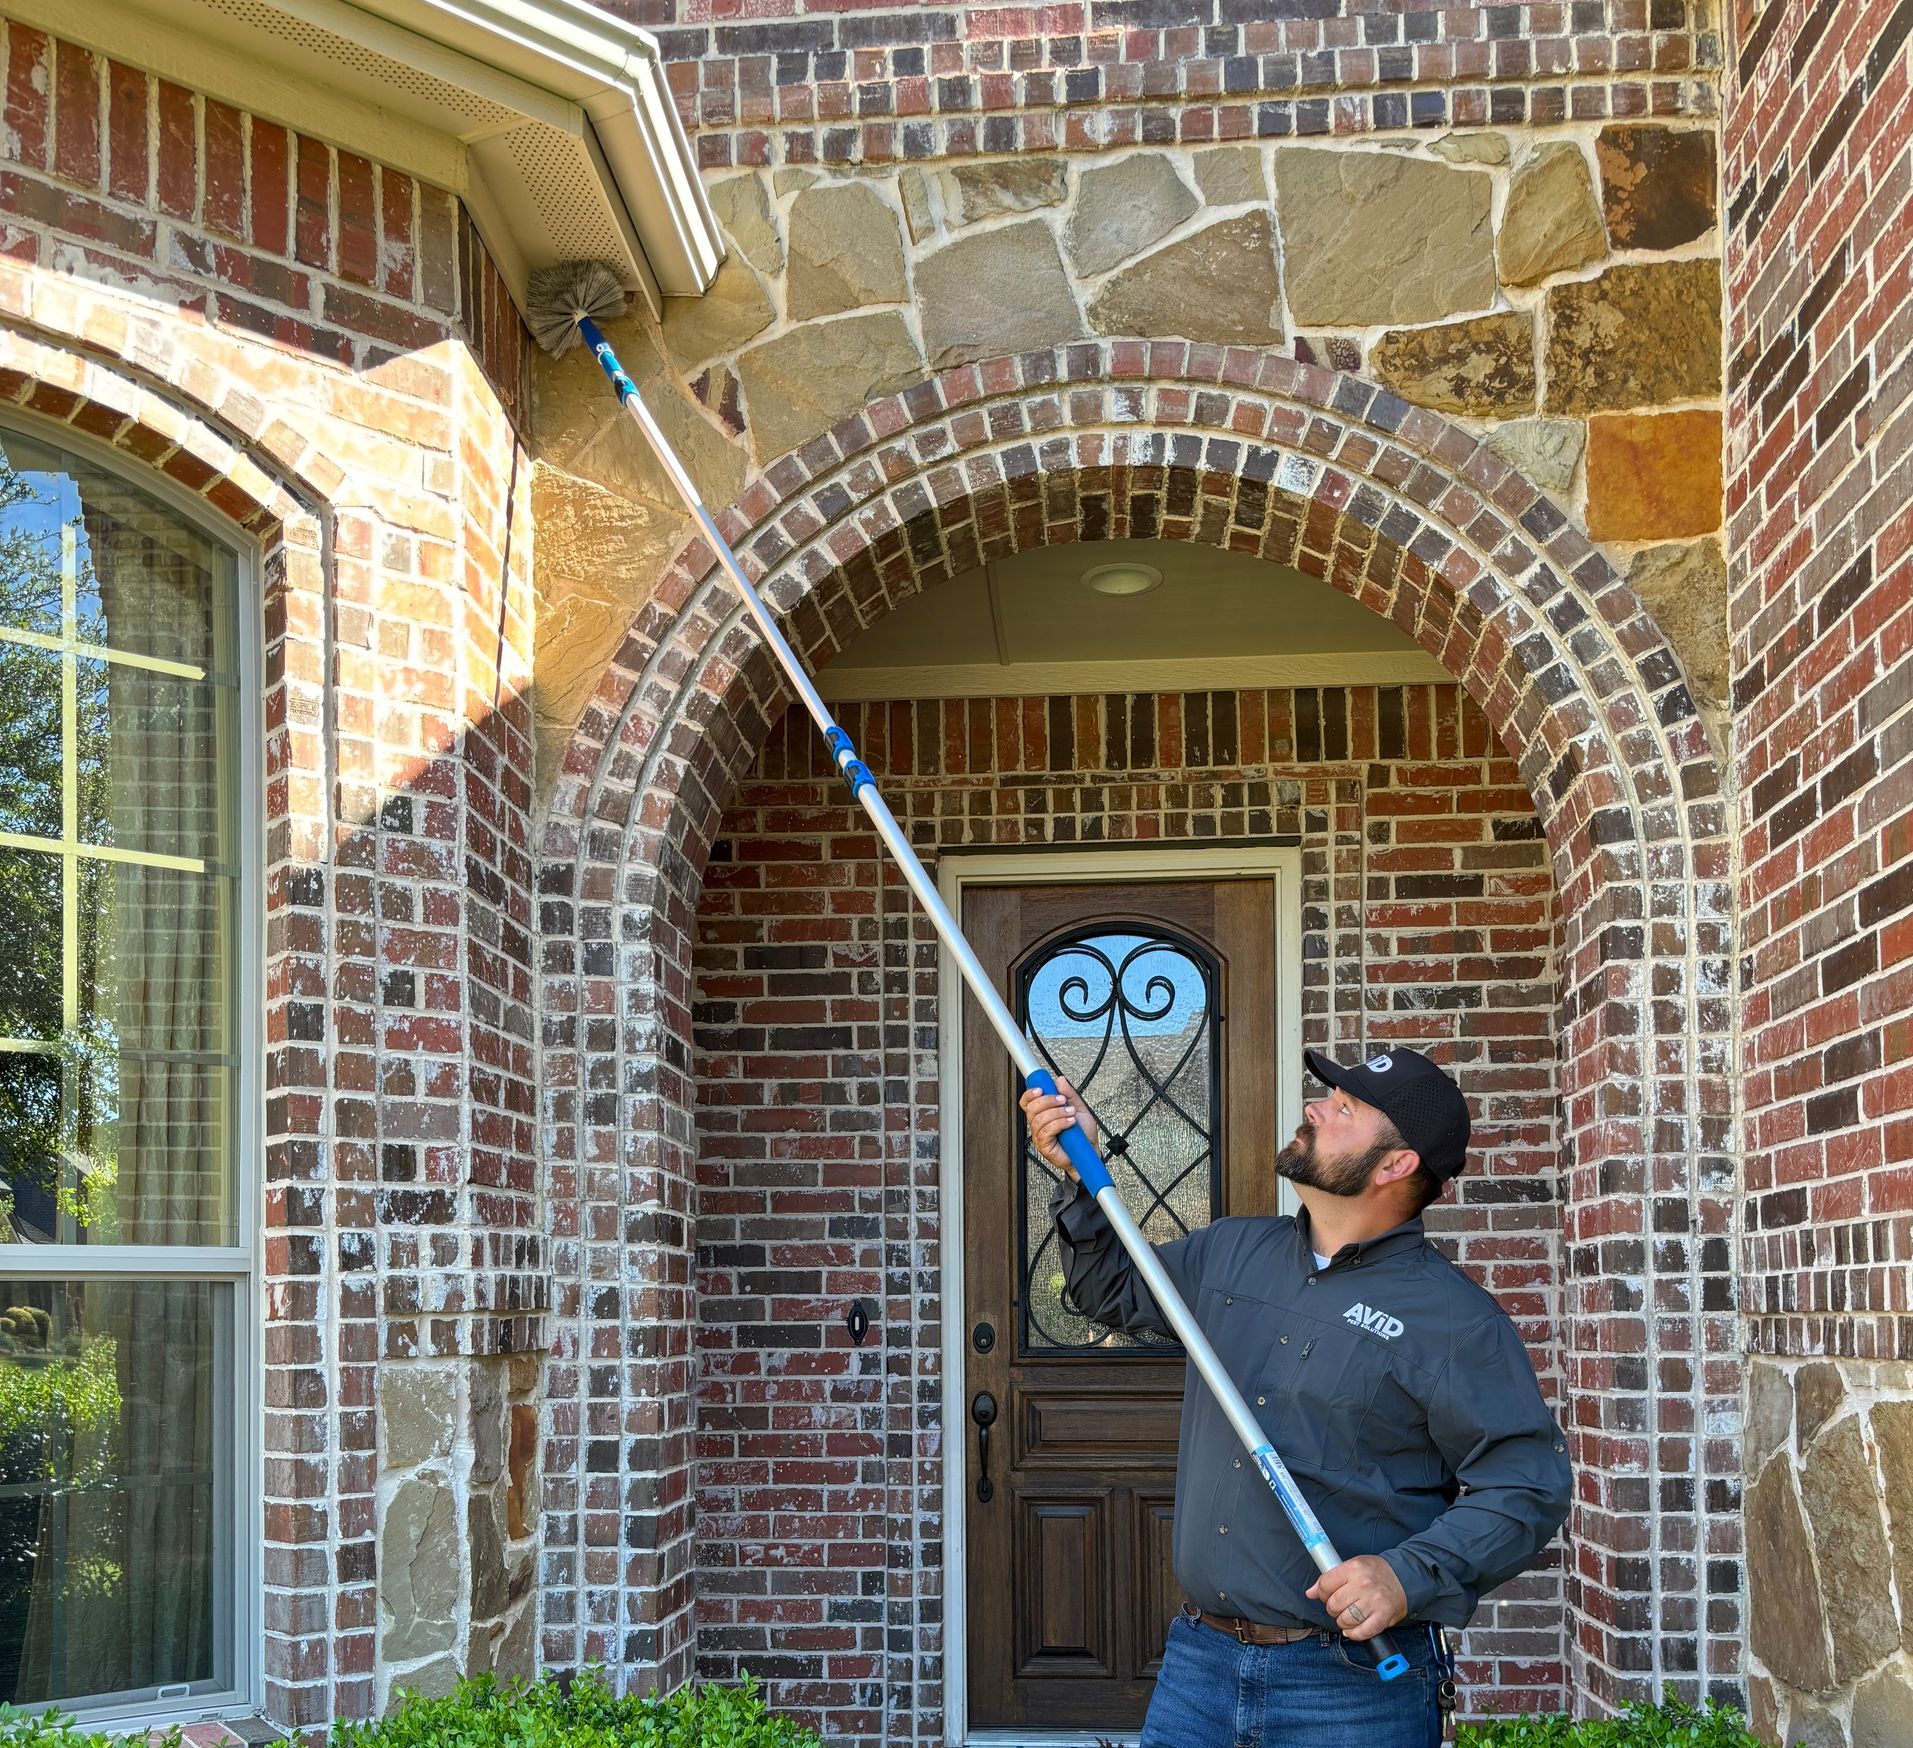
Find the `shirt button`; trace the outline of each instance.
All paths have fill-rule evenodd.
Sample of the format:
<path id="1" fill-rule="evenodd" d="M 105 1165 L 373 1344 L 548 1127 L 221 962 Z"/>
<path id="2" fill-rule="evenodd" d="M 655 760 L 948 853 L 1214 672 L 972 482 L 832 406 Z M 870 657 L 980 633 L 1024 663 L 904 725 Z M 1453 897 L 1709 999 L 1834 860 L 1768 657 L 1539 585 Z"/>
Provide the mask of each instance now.
<path id="1" fill-rule="evenodd" d="M 1312 1275 L 1305 1280 L 1305 1285 L 1312 1287 L 1315 1283 L 1316 1276 Z"/>
<path id="2" fill-rule="evenodd" d="M 1266 1396 L 1259 1395 L 1256 1399 L 1257 1406 L 1266 1405 Z"/>
<path id="3" fill-rule="evenodd" d="M 1240 1457 L 1238 1457 L 1233 1460 L 1233 1467 L 1238 1470 L 1242 1467 L 1242 1461 Z"/>
<path id="4" fill-rule="evenodd" d="M 1232 1306 L 1233 1302 L 1232 1296 L 1225 1296 L 1225 1306 Z"/>
<path id="5" fill-rule="evenodd" d="M 1218 1534 L 1226 1536 L 1228 1532 L 1228 1526 L 1224 1525 L 1219 1528 Z"/>
<path id="6" fill-rule="evenodd" d="M 1565 1443 L 1556 1443 L 1554 1447 L 1557 1452 L 1565 1452 Z"/>
<path id="7" fill-rule="evenodd" d="M 1281 1344 L 1286 1346 L 1289 1342 L 1289 1338 L 1287 1334 L 1282 1334 L 1279 1339 Z"/>

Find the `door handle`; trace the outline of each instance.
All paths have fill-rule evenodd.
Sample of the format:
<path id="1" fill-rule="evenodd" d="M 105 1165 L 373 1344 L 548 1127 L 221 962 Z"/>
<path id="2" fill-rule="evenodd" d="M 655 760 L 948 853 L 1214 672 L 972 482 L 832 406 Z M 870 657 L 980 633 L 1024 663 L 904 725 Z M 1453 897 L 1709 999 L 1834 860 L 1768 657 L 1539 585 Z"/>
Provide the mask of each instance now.
<path id="1" fill-rule="evenodd" d="M 981 1502 L 988 1503 L 993 1497 L 994 1485 L 989 1476 L 990 1428 L 997 1419 L 998 1409 L 996 1398 L 986 1390 L 975 1395 L 970 1407 L 970 1416 L 978 1428 L 979 1476 L 976 1485 L 976 1497 Z"/>

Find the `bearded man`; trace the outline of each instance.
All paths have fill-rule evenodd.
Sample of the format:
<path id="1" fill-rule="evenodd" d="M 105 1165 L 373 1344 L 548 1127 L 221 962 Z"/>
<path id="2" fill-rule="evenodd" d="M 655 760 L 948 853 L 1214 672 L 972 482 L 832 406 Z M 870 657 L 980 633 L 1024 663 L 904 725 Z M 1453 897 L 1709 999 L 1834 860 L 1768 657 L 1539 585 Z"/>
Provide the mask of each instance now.
<path id="1" fill-rule="evenodd" d="M 1296 1216 L 1226 1218 L 1154 1250 L 1345 1559 L 1320 1575 L 1211 1395 L 1193 1376 L 1184 1381 L 1172 1560 L 1187 1604 L 1172 1626 L 1142 1735 L 1142 1748 L 1236 1748 L 1243 1742 L 1298 1748 L 1439 1748 L 1447 1629 L 1465 1626 L 1481 1595 L 1533 1563 L 1565 1518 L 1571 1493 L 1565 1442 L 1541 1396 L 1524 1342 L 1503 1309 L 1427 1239 L 1420 1214 L 1464 1168 L 1471 1122 L 1459 1087 L 1425 1055 L 1396 1047 L 1350 1069 L 1305 1051 L 1307 1069 L 1328 1088 L 1274 1164 L 1302 1203 Z M 1051 1203 L 1072 1302 L 1094 1320 L 1131 1332 L 1171 1333 L 1139 1275 L 1057 1143 L 1078 1122 L 1093 1143 L 1097 1128 L 1066 1081 L 1055 1096 L 1029 1091 L 1020 1099 L 1038 1154 L 1065 1175 Z M 1389 1630 L 1410 1671 L 1385 1684 L 1363 1643 Z"/>

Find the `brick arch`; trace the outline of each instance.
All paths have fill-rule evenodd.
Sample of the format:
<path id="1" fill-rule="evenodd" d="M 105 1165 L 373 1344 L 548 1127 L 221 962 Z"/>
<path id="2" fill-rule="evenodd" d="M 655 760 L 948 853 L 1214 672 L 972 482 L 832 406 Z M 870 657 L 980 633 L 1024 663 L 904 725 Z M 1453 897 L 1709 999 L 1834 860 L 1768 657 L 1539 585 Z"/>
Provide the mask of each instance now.
<path id="1" fill-rule="evenodd" d="M 1559 1319 L 1577 1471 L 1568 1650 L 1575 1684 L 1604 1702 L 1658 1689 L 1737 1692 L 1741 1652 L 1730 1597 L 1708 1595 L 1706 1557 L 1738 1552 L 1734 1442 L 1711 1435 L 1739 1403 L 1732 1337 L 1728 855 L 1716 764 L 1672 650 L 1622 579 L 1552 502 L 1460 427 L 1359 380 L 1257 352 L 1117 341 L 970 366 L 881 402 L 765 470 L 719 521 L 814 666 L 907 596 L 991 558 L 1061 538 L 1176 538 L 1254 552 L 1319 576 L 1395 622 L 1438 658 L 1477 702 L 1523 773 L 1547 833 L 1565 924 L 1559 1004 L 1567 1302 Z M 622 1567 L 545 1646 L 553 1662 L 600 1654 L 670 1680 L 686 1671 L 692 1528 L 689 1509 L 691 1156 L 690 951 L 701 872 L 726 799 L 786 700 L 773 669 L 700 543 L 691 544 L 663 578 L 578 726 L 545 829 L 547 1093 L 561 1329 L 579 1361 L 577 1415 L 629 1431 L 618 1488 L 631 1538 Z M 593 1399 L 587 1356 L 620 1351 L 610 1315 L 632 1335 L 616 1400 Z M 622 1306 L 597 1284 L 640 1280 Z M 589 1566 L 588 1506 L 576 1550 Z"/>

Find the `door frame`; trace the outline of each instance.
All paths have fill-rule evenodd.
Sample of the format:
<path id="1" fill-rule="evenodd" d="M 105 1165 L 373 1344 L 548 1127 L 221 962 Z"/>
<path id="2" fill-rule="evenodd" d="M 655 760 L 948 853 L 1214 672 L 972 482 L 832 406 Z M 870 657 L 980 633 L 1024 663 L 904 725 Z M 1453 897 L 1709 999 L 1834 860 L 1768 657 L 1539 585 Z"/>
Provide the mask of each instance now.
<path id="1" fill-rule="evenodd" d="M 938 964 L 940 1171 L 941 1322 L 943 1439 L 944 1707 L 946 1748 L 1094 1748 L 1097 1737 L 1074 1731 L 969 1730 L 967 1711 L 967 1526 L 962 1501 L 966 1484 L 965 1406 L 965 1212 L 963 1188 L 962 1006 L 965 993 L 951 953 L 940 947 Z M 1287 1135 L 1301 1122 L 1301 851 L 1298 845 L 966 852 L 954 849 L 941 853 L 937 885 L 952 914 L 960 919 L 963 888 L 973 885 L 1133 883 L 1195 879 L 1270 878 L 1275 882 L 1277 1134 Z"/>

